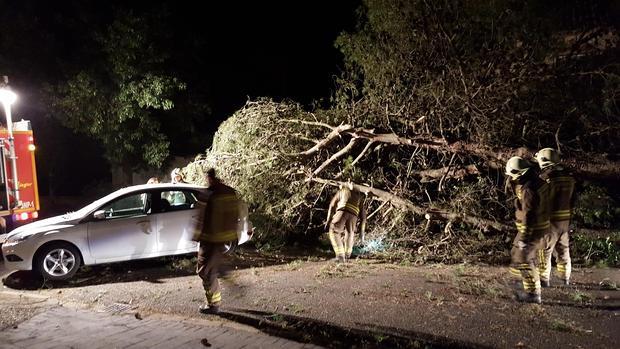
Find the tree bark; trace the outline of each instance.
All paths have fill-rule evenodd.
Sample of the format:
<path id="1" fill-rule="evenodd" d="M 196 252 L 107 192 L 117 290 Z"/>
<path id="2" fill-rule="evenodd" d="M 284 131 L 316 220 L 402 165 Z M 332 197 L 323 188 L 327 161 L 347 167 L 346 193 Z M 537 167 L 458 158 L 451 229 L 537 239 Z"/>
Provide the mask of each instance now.
<path id="1" fill-rule="evenodd" d="M 444 168 L 426 170 L 418 171 L 411 173 L 420 177 L 422 183 L 432 182 L 441 179 L 444 175 L 448 178 L 461 179 L 469 175 L 479 175 L 480 173 L 476 165 L 472 165 L 452 167 L 448 169 L 448 167 L 442 167 Z"/>

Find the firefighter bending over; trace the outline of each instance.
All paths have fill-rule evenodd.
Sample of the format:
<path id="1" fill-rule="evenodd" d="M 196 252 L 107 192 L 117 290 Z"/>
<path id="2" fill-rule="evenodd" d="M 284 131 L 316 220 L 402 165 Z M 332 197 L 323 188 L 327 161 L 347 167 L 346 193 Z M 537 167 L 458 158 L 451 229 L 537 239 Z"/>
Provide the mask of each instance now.
<path id="1" fill-rule="evenodd" d="M 543 247 L 539 252 L 539 269 L 542 287 L 550 287 L 551 265 L 551 259 L 553 251 L 557 253 L 556 258 L 557 270 L 560 277 L 565 285 L 569 284 L 571 269 L 571 261 L 569 249 L 569 227 L 571 215 L 572 201 L 576 182 L 572 175 L 564 168 L 559 164 L 560 160 L 559 155 L 553 148 L 545 148 L 536 153 L 536 159 L 541 170 L 539 177 L 549 184 L 550 202 L 550 231 L 544 238 L 544 243 Z"/>
<path id="2" fill-rule="evenodd" d="M 197 273 L 202 280 L 205 291 L 207 303 L 199 308 L 201 313 L 212 314 L 217 314 L 222 300 L 218 278 L 219 269 L 226 250 L 225 243 L 237 240 L 237 234 L 239 215 L 239 199 L 234 189 L 225 185 L 216 177 L 214 169 L 208 169 L 207 174 L 207 189 L 200 193 L 197 202 L 200 212 L 196 225 L 194 240 L 199 242 L 199 248 L 197 260 Z"/>
<path id="3" fill-rule="evenodd" d="M 361 219 L 360 228 L 361 241 L 364 243 L 366 223 L 366 213 L 364 207 L 365 194 L 353 188 L 353 184 L 349 181 L 347 184 L 341 185 L 339 190 L 332 199 L 329 206 L 327 219 L 325 225 L 326 229 L 329 224 L 329 237 L 336 256 L 335 260 L 339 262 L 344 262 L 351 257 L 353 247 L 355 238 L 354 236 L 358 219 Z"/>
<path id="4" fill-rule="evenodd" d="M 511 274 L 521 276 L 524 292 L 517 292 L 517 300 L 530 303 L 541 303 L 541 287 L 539 273 L 535 263 L 538 250 L 542 247 L 542 240 L 550 228 L 548 204 L 549 188 L 547 184 L 539 178 L 529 162 L 519 157 L 513 157 L 506 163 L 506 173 L 510 178 L 510 182 L 516 195 L 515 204 L 515 213 L 517 232 L 511 251 Z"/>

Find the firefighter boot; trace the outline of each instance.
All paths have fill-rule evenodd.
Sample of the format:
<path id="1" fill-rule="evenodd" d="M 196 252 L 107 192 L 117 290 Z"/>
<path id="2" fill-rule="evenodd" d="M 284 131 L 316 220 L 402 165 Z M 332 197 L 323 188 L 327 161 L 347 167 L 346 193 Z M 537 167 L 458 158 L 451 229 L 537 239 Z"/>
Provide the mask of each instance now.
<path id="1" fill-rule="evenodd" d="M 211 305 L 207 304 L 203 304 L 203 305 L 199 307 L 199 312 L 203 314 L 208 314 L 215 315 L 219 314 L 219 305 L 217 304 L 213 304 Z"/>
<path id="2" fill-rule="evenodd" d="M 541 283 L 541 287 L 546 288 L 550 287 L 550 282 L 549 280 L 545 280 L 541 279 L 540 281 Z"/>
<path id="3" fill-rule="evenodd" d="M 516 299 L 518 302 L 529 303 L 541 304 L 542 302 L 541 298 L 541 294 L 537 293 L 522 292 L 518 292 L 516 295 Z"/>

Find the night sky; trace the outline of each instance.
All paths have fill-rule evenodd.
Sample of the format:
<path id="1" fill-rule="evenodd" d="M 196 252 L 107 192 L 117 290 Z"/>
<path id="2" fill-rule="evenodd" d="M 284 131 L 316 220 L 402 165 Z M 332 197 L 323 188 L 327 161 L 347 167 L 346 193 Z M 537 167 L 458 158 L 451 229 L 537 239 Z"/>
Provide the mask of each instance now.
<path id="1" fill-rule="evenodd" d="M 352 0 L 272 3 L 239 1 L 213 2 L 203 5 L 188 1 L 48 1 L 2 0 L 0 4 L 1 31 L 0 36 L 0 75 L 9 75 L 12 87 L 20 96 L 14 110 L 14 117 L 32 120 L 38 146 L 37 157 L 39 180 L 42 195 L 75 195 L 110 180 L 109 169 L 96 142 L 62 127 L 48 112 L 38 93 L 46 83 L 56 83 L 70 72 L 79 70 L 88 60 L 94 32 L 112 22 L 119 13 L 129 12 L 138 16 L 156 10 L 166 14 L 159 29 L 169 31 L 169 40 L 165 43 L 173 50 L 167 67 L 188 84 L 188 90 L 203 97 L 211 109 L 195 123 L 205 141 L 189 144 L 183 136 L 171 140 L 171 154 L 189 157 L 205 150 L 212 134 L 220 122 L 244 104 L 246 100 L 264 96 L 278 100 L 289 99 L 308 105 L 315 101 L 327 101 L 334 88 L 334 78 L 342 67 L 342 58 L 333 43 L 340 31 L 353 29 L 359 2 Z"/>

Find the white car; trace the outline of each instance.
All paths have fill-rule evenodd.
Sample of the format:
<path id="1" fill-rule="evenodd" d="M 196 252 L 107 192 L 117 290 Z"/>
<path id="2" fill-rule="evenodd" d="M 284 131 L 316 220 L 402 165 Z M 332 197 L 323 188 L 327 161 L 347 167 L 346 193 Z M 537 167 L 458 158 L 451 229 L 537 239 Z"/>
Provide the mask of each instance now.
<path id="1" fill-rule="evenodd" d="M 92 203 L 77 211 L 27 224 L 0 236 L 1 251 L 7 270 L 34 270 L 49 280 L 63 280 L 71 278 L 81 266 L 191 253 L 197 252 L 198 244 L 191 240 L 198 211 L 195 207 L 197 193 L 205 187 L 185 184 L 148 184 L 124 188 L 114 192 Z M 242 244 L 251 238 L 253 230 L 246 214 L 242 213 L 237 244 Z"/>

